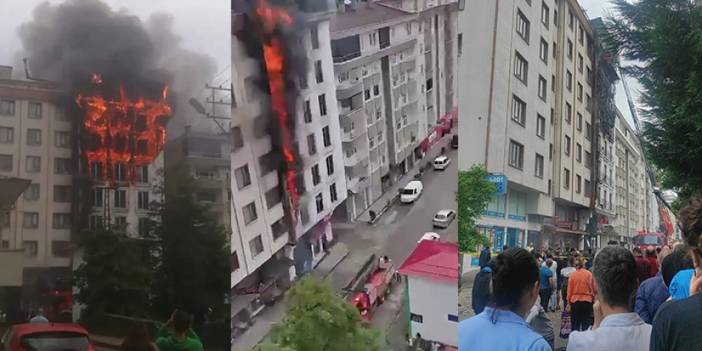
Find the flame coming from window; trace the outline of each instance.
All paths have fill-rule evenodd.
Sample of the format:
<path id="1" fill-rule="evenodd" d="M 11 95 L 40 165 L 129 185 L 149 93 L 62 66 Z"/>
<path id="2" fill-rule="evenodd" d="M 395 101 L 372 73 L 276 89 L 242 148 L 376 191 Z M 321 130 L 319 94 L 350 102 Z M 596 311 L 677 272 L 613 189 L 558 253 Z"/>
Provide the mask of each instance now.
<path id="1" fill-rule="evenodd" d="M 289 121 L 288 104 L 286 98 L 285 59 L 283 38 L 274 31 L 279 25 L 290 26 L 294 23 L 292 18 L 284 9 L 270 7 L 266 0 L 259 0 L 256 13 L 262 25 L 263 37 L 263 52 L 271 97 L 272 109 L 276 116 L 281 138 L 282 155 L 286 164 L 285 179 L 285 187 L 289 195 L 293 216 L 294 223 L 297 219 L 299 196 L 296 181 L 296 173 L 294 165 L 297 161 L 293 147 L 293 139 L 292 132 L 289 127 Z"/>
<path id="2" fill-rule="evenodd" d="M 121 86 L 119 90 L 119 98 L 115 100 L 108 99 L 99 95 L 84 96 L 79 93 L 75 100 L 77 104 L 84 112 L 83 126 L 84 132 L 82 151 L 88 162 L 89 169 L 94 177 L 107 182 L 113 182 L 119 165 L 127 180 L 134 181 L 136 167 L 145 166 L 151 164 L 161 151 L 166 140 L 166 122 L 172 111 L 166 100 L 168 92 L 168 87 L 164 86 L 160 99 L 156 100 L 140 97 L 135 100 L 130 99 Z M 102 78 L 94 73 L 91 80 L 96 85 L 102 83 Z"/>

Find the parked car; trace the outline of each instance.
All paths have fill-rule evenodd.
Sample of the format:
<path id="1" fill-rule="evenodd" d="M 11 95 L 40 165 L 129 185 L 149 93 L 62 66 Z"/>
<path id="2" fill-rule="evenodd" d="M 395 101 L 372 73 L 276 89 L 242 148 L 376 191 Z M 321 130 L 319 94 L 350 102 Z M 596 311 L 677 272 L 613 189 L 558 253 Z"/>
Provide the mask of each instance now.
<path id="1" fill-rule="evenodd" d="M 82 326 L 72 323 L 25 323 L 11 326 L 6 330 L 1 343 L 3 351 L 54 351 L 58 350 L 65 351 L 96 351 L 95 347 L 90 340 L 88 332 Z"/>
<path id="2" fill-rule="evenodd" d="M 424 234 L 423 235 L 418 242 L 419 243 L 425 240 L 438 241 L 440 240 L 440 235 L 436 233 L 432 232 L 428 232 Z"/>
<path id="3" fill-rule="evenodd" d="M 433 226 L 436 227 L 447 228 L 456 217 L 456 212 L 452 210 L 448 209 L 444 209 L 435 214 L 433 221 Z"/>
<path id="4" fill-rule="evenodd" d="M 400 199 L 401 203 L 411 203 L 415 201 L 421 194 L 423 190 L 423 185 L 421 181 L 415 180 L 409 182 L 400 192 Z"/>
<path id="5" fill-rule="evenodd" d="M 454 134 L 451 141 L 451 146 L 453 149 L 457 149 L 458 147 L 458 135 L 456 134 Z"/>
<path id="6" fill-rule="evenodd" d="M 451 159 L 446 156 L 440 156 L 433 160 L 433 168 L 436 170 L 444 170 L 447 168 L 451 161 Z"/>

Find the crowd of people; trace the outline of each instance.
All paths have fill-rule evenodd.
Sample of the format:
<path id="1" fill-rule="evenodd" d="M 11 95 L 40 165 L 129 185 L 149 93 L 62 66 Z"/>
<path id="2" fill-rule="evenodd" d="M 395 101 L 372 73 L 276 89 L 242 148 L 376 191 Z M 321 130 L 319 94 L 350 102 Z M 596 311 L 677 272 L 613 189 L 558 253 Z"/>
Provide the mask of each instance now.
<path id="1" fill-rule="evenodd" d="M 507 248 L 493 258 L 488 246 L 481 252 L 479 259 L 480 269 L 474 280 L 472 295 L 472 307 L 476 315 L 461 322 L 459 328 L 459 345 L 461 350 L 554 350 L 556 335 L 567 340 L 566 350 L 653 350 L 657 351 L 702 349 L 702 335 L 697 332 L 702 326 L 702 202 L 701 198 L 690 200 L 678 215 L 685 242 L 676 245 L 627 249 L 618 245 L 608 245 L 596 252 L 582 253 L 575 249 L 556 250 L 539 253 L 530 245 L 526 248 Z M 548 312 L 561 312 L 560 325 L 556 325 L 549 317 Z"/>

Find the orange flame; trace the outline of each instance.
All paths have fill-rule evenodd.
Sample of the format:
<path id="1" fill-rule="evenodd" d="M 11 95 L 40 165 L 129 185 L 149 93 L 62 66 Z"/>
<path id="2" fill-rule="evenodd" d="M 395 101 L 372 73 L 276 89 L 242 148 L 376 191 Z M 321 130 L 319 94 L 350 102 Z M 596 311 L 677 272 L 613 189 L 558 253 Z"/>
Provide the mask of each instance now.
<path id="1" fill-rule="evenodd" d="M 166 103 L 167 87 L 163 88 L 161 100 L 151 100 L 140 97 L 135 101 L 130 100 L 123 88 L 119 88 L 119 100 L 109 100 L 99 95 L 91 96 L 76 95 L 76 103 L 85 113 L 83 122 L 84 132 L 93 139 L 84 148 L 83 152 L 91 169 L 96 164 L 100 165 L 101 173 L 100 178 L 109 182 L 114 180 L 114 171 L 119 163 L 126 166 L 126 173 L 128 181 L 133 181 L 136 167 L 148 165 L 153 162 L 162 149 L 166 139 L 165 121 L 172 113 L 171 107 Z"/>
<path id="2" fill-rule="evenodd" d="M 270 40 L 264 41 L 263 51 L 271 97 L 272 109 L 277 118 L 281 137 L 282 151 L 286 164 L 285 183 L 289 196 L 293 213 L 293 222 L 297 222 L 297 217 L 299 196 L 296 181 L 296 173 L 294 167 L 296 161 L 293 146 L 292 133 L 289 127 L 289 116 L 286 98 L 284 63 L 284 48 L 282 39 L 274 35 L 274 31 L 277 26 L 291 26 L 293 22 L 289 14 L 283 9 L 270 7 L 265 0 L 259 0 L 256 12 L 262 24 L 264 36 L 271 36 Z"/>

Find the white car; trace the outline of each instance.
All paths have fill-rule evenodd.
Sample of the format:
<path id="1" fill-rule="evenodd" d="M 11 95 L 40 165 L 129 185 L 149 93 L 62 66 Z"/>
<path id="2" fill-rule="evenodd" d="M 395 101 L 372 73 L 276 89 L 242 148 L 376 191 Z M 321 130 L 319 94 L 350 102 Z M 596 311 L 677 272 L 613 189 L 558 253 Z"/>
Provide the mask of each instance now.
<path id="1" fill-rule="evenodd" d="M 401 203 L 405 203 L 406 204 L 414 202 L 421 194 L 423 190 L 423 185 L 421 181 L 416 180 L 414 181 L 410 181 L 400 192 L 400 199 Z"/>
<path id="2" fill-rule="evenodd" d="M 449 165 L 451 161 L 451 159 L 446 156 L 438 156 L 433 162 L 433 168 L 436 170 L 445 170 Z"/>
<path id="3" fill-rule="evenodd" d="M 456 212 L 452 210 L 448 209 L 443 209 L 436 214 L 433 219 L 433 227 L 448 228 L 451 223 L 456 217 Z"/>
<path id="4" fill-rule="evenodd" d="M 427 232 L 422 236 L 418 242 L 419 243 L 425 240 L 435 241 L 439 241 L 440 239 L 440 235 L 436 233 L 432 232 Z"/>

